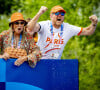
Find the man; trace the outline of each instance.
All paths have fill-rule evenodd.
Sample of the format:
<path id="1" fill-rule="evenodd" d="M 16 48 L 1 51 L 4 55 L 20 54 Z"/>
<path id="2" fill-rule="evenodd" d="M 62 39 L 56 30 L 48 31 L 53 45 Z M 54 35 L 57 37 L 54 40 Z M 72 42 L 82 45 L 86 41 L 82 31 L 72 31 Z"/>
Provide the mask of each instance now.
<path id="1" fill-rule="evenodd" d="M 64 16 L 66 12 L 61 6 L 57 5 L 58 6 L 54 6 L 51 10 L 50 14 L 51 22 L 50 20 L 44 21 L 37 23 L 37 21 L 42 14 L 47 10 L 47 8 L 43 6 L 41 8 L 35 17 L 28 23 L 28 27 L 30 31 L 34 32 L 38 32 L 38 40 L 37 44 L 40 48 L 42 52 L 42 59 L 60 59 L 63 51 L 64 47 L 68 41 L 72 36 L 79 35 L 89 35 L 93 34 L 96 28 L 97 22 L 98 22 L 97 17 L 98 16 L 93 15 L 89 18 L 91 21 L 92 22 L 91 25 L 85 28 L 82 28 L 71 25 L 67 23 L 62 22 L 64 21 Z"/>

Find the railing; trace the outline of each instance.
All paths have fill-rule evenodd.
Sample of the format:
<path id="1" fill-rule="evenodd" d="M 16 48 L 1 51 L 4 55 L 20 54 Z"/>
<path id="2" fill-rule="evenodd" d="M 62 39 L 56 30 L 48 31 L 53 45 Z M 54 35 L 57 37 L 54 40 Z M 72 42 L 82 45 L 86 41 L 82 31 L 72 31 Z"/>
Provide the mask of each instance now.
<path id="1" fill-rule="evenodd" d="M 27 62 L 23 63 L 20 67 L 14 66 L 14 61 L 17 59 L 10 59 L 6 61 L 2 59 L 0 59 L 0 90 L 79 90 L 79 84 L 78 67 L 78 61 L 77 59 L 69 60 L 42 60 L 39 62 L 38 62 L 36 67 L 34 68 L 29 67 L 28 63 Z"/>

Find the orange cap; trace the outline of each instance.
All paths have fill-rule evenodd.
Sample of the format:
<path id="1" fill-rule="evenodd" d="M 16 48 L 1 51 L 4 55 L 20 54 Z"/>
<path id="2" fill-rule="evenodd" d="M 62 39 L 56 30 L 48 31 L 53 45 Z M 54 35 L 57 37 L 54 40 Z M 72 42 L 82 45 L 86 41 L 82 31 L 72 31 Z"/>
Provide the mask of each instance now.
<path id="1" fill-rule="evenodd" d="M 66 12 L 60 5 L 56 5 L 58 6 L 55 6 L 52 8 L 50 13 L 54 13 L 59 11 L 63 11 L 65 14 Z"/>
<path id="2" fill-rule="evenodd" d="M 20 20 L 21 20 L 25 21 L 26 24 L 26 22 L 24 19 L 22 14 L 18 12 L 14 13 L 13 13 L 11 17 L 11 23 L 10 21 L 9 26 L 14 22 Z"/>

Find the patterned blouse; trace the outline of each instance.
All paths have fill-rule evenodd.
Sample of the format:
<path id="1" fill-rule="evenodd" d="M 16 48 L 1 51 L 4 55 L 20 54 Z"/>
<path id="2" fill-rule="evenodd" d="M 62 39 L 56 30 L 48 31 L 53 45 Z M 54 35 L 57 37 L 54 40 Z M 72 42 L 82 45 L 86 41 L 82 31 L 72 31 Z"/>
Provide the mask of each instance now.
<path id="1" fill-rule="evenodd" d="M 25 49 L 27 53 L 28 57 L 28 62 L 31 67 L 35 67 L 33 66 L 36 65 L 37 61 L 39 61 L 41 57 L 41 53 L 39 47 L 36 45 L 34 40 L 32 36 L 30 36 L 27 32 L 23 31 L 22 36 L 22 38 L 20 46 L 21 49 Z M 7 31 L 2 31 L 4 32 L 0 33 L 0 53 L 3 54 L 4 52 L 5 48 L 10 47 L 11 47 L 11 43 L 12 37 L 13 35 L 12 30 L 5 30 Z M 17 48 L 17 42 L 18 41 L 14 40 L 13 45 L 14 48 Z"/>

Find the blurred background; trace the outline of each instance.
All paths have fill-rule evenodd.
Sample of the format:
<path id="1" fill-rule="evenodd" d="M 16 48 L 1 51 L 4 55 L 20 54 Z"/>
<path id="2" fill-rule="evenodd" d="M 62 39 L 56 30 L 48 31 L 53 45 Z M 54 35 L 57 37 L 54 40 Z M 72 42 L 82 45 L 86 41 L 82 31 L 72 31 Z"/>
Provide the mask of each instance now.
<path id="1" fill-rule="evenodd" d="M 61 5 L 66 11 L 65 20 L 63 21 L 70 23 L 70 24 L 82 27 L 87 27 L 91 23 L 88 17 L 94 14 L 97 15 L 98 19 L 98 24 L 96 30 L 94 34 L 90 36 L 76 36 L 71 38 L 65 47 L 62 57 L 62 59 L 78 59 L 79 61 L 79 89 L 82 90 L 100 90 L 100 50 L 99 52 L 100 48 L 100 0 L 0 0 L 0 32 L 4 31 L 2 30 L 7 30 L 9 29 L 9 25 L 11 14 L 15 12 L 21 12 L 24 16 L 25 19 L 34 17 L 39 10 L 41 6 L 45 6 L 48 7 L 48 11 L 43 14 L 39 19 L 39 21 L 50 19 L 50 10 L 53 6 L 57 5 Z"/>

